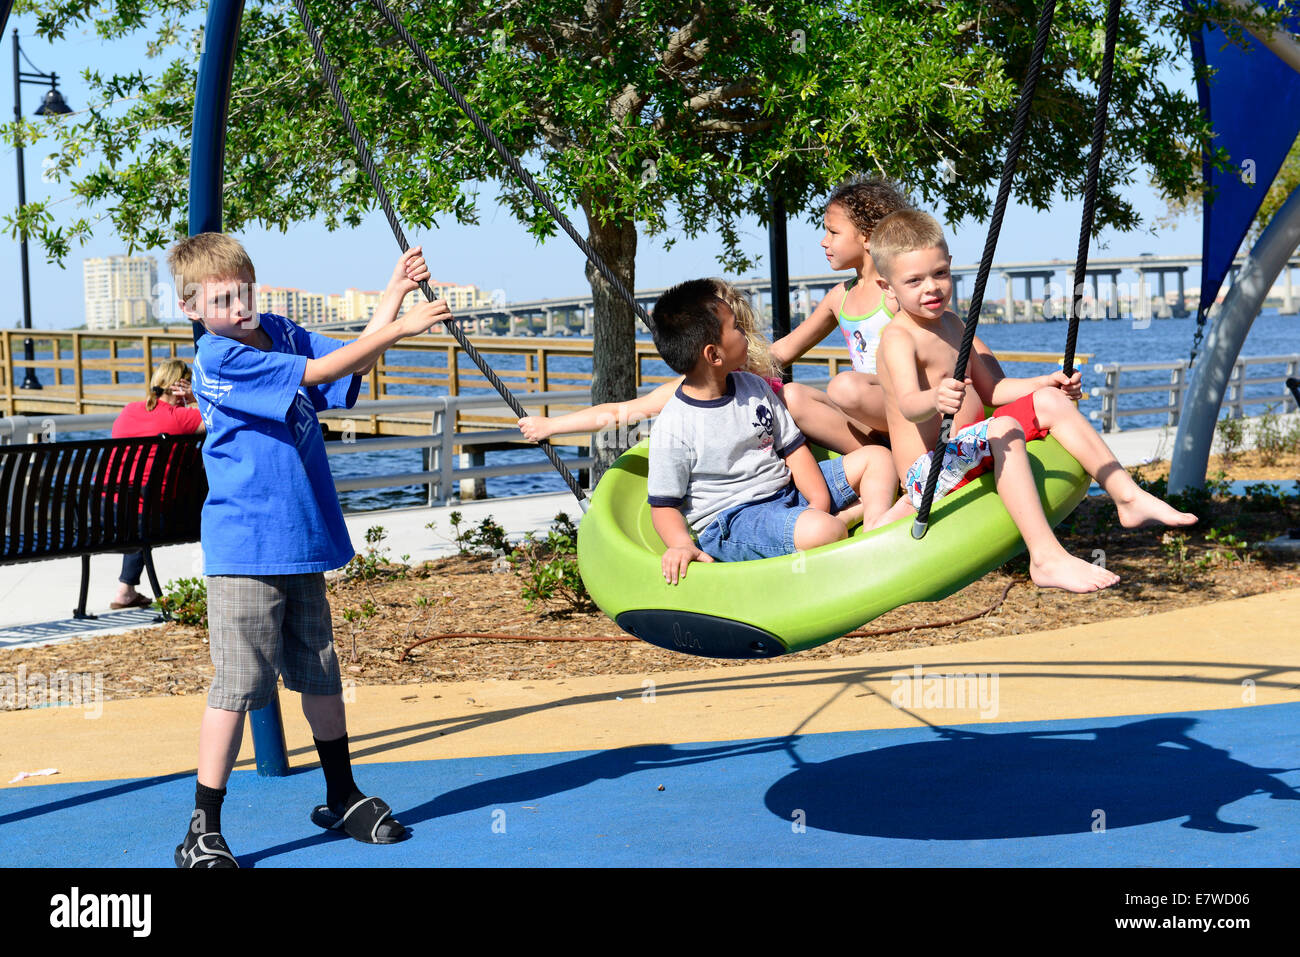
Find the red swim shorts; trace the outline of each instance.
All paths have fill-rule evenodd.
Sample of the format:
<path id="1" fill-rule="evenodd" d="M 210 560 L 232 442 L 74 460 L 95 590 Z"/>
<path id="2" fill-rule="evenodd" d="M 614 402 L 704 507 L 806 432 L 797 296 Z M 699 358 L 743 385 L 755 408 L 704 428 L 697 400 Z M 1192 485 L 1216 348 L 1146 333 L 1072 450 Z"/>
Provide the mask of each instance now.
<path id="1" fill-rule="evenodd" d="M 1041 426 L 1036 416 L 1033 400 L 1033 392 L 996 409 L 991 417 L 1006 416 L 1012 417 L 1021 425 L 1026 442 L 1044 438 L 1049 435 L 1049 431 Z M 993 463 L 991 455 L 972 469 L 954 486 L 954 490 L 963 486 L 991 469 Z"/>

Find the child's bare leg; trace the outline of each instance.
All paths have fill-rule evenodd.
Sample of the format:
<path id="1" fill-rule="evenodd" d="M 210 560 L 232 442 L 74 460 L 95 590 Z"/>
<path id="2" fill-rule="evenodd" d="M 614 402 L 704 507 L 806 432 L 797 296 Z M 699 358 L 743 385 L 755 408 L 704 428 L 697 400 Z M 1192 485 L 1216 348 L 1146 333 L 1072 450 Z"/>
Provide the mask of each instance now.
<path id="1" fill-rule="evenodd" d="M 225 788 L 239 752 L 243 737 L 245 713 L 208 707 L 205 711 L 200 725 L 197 776 L 198 782 L 206 787 L 218 790 Z"/>
<path id="2" fill-rule="evenodd" d="M 903 518 L 913 515 L 915 511 L 906 495 L 903 495 L 883 514 L 867 526 L 868 530 L 883 527 Z"/>
<path id="3" fill-rule="evenodd" d="M 825 393 L 798 383 L 787 383 L 782 390 L 781 397 L 801 431 L 816 444 L 843 454 L 863 446 L 869 441 L 871 426 L 853 420 L 835 405 Z"/>
<path id="4" fill-rule="evenodd" d="M 1179 510 L 1140 488 L 1117 460 L 1100 435 L 1088 422 L 1069 399 L 1059 389 L 1045 388 L 1034 392 L 1034 409 L 1040 424 L 1049 431 L 1098 483 L 1115 503 L 1121 524 L 1128 529 L 1156 523 L 1172 526 L 1184 526 L 1196 523 L 1196 516 Z"/>
<path id="5" fill-rule="evenodd" d="M 868 528 L 875 527 L 877 520 L 893 507 L 898 485 L 891 452 L 882 446 L 870 445 L 853 451 L 842 457 L 846 479 L 858 495 L 861 506 L 861 520 Z M 844 519 L 844 511 L 838 515 Z"/>
<path id="6" fill-rule="evenodd" d="M 799 514 L 794 531 L 794 545 L 797 550 L 802 551 L 843 540 L 848 537 L 847 527 L 840 519 L 814 508 L 808 508 Z"/>
<path id="7" fill-rule="evenodd" d="M 1118 583 L 1119 577 L 1106 569 L 1070 555 L 1056 538 L 1044 513 L 1025 447 L 1023 430 L 1015 420 L 1008 417 L 996 417 L 989 425 L 988 437 L 994 460 L 994 474 L 998 493 L 1025 542 L 1030 558 L 1030 578 L 1041 587 L 1055 587 L 1078 593 L 1090 592 Z"/>
<path id="8" fill-rule="evenodd" d="M 848 417 L 881 432 L 887 432 L 884 390 L 877 375 L 852 371 L 839 373 L 828 383 L 826 394 L 832 403 Z"/>

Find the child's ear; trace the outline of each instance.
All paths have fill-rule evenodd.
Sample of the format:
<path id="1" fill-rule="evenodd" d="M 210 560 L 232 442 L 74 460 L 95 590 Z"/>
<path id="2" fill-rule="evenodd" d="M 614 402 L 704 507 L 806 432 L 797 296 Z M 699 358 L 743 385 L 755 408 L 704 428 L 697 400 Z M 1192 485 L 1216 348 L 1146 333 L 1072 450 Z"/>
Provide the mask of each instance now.
<path id="1" fill-rule="evenodd" d="M 711 343 L 705 346 L 702 351 L 702 355 L 706 363 L 711 366 L 720 364 L 723 358 L 720 348 L 716 345 Z"/>
<path id="2" fill-rule="evenodd" d="M 884 292 L 891 292 L 890 282 L 883 277 L 884 276 L 877 275 L 876 282 L 881 290 Z"/>

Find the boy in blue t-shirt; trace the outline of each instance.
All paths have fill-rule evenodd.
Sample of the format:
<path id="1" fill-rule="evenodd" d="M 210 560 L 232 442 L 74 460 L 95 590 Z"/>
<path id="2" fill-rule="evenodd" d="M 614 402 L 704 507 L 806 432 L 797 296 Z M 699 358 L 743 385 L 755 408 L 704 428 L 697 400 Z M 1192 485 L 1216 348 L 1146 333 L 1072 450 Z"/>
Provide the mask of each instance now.
<path id="1" fill-rule="evenodd" d="M 184 313 L 206 329 L 196 347 L 193 390 L 208 432 L 202 452 L 210 490 L 203 509 L 201 537 L 208 594 L 209 640 L 215 673 L 200 731 L 195 808 L 186 837 L 174 854 L 177 867 L 237 867 L 220 829 L 220 804 L 242 740 L 245 713 L 271 703 L 280 673 L 288 689 L 300 692 L 326 780 L 326 801 L 312 812 L 312 821 L 369 843 L 393 843 L 406 834 L 383 800 L 363 795 L 352 778 L 343 696 L 322 572 L 345 565 L 354 555 L 331 476 L 316 412 L 354 405 L 362 376 L 388 347 L 452 317 L 445 301 L 424 302 L 397 318 L 402 297 L 430 275 L 417 246 L 401 256 L 382 300 L 360 338 L 348 344 L 310 332 L 282 317 L 254 312 L 255 272 L 243 245 L 222 233 L 202 233 L 178 242 L 167 254 Z"/>

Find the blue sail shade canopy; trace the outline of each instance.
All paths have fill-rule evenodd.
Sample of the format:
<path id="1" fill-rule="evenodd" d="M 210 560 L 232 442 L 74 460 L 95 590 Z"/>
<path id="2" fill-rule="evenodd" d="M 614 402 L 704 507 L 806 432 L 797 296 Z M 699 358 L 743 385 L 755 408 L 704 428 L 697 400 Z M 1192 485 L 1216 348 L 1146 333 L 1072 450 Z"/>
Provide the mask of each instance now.
<path id="1" fill-rule="evenodd" d="M 1203 165 L 1203 179 L 1211 189 L 1204 206 L 1201 289 L 1198 317 L 1203 322 L 1269 189 L 1300 130 L 1300 74 L 1252 36 L 1244 34 L 1245 46 L 1232 42 L 1220 27 L 1209 23 L 1190 42 L 1198 73 L 1208 66 L 1213 74 L 1197 78 L 1200 108 L 1214 128 L 1214 147 L 1226 150 L 1231 166 L 1226 170 L 1216 168 L 1207 156 Z M 1294 34 L 1300 32 L 1300 4 L 1292 2 L 1283 28 Z"/>

